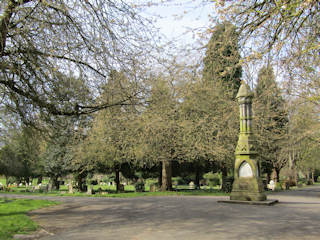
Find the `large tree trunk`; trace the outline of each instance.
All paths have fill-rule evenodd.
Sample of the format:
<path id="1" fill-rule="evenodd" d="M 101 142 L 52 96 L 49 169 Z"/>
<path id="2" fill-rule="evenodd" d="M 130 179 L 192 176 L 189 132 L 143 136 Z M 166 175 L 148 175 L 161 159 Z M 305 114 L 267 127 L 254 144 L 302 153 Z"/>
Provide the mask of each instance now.
<path id="1" fill-rule="evenodd" d="M 162 180 L 161 191 L 171 191 L 172 189 L 172 165 L 171 161 L 162 161 Z"/>
<path id="2" fill-rule="evenodd" d="M 29 186 L 30 178 L 28 177 L 25 178 L 25 183 L 26 187 Z"/>
<path id="3" fill-rule="evenodd" d="M 158 182 L 160 189 L 162 185 L 162 162 L 160 162 L 159 169 L 159 173 Z"/>
<path id="4" fill-rule="evenodd" d="M 197 189 L 200 189 L 200 170 L 198 166 L 196 166 L 195 183 L 194 181 L 195 185 L 196 190 Z"/>
<path id="5" fill-rule="evenodd" d="M 7 175 L 5 175 L 6 181 L 6 186 L 8 189 L 9 183 L 9 176 Z"/>
<path id="6" fill-rule="evenodd" d="M 289 161 L 290 177 L 289 175 L 290 183 L 291 187 L 292 185 L 297 186 L 298 184 L 298 179 L 296 170 L 295 161 L 295 153 L 293 152 L 289 152 Z"/>
<path id="7" fill-rule="evenodd" d="M 120 170 L 118 169 L 115 170 L 116 176 L 116 180 L 115 178 L 116 186 L 116 191 L 119 192 L 120 190 Z"/>
<path id="8" fill-rule="evenodd" d="M 83 179 L 80 174 L 76 177 L 76 179 L 77 185 L 80 192 L 83 192 L 84 191 L 83 180 Z"/>
<path id="9" fill-rule="evenodd" d="M 223 166 L 221 169 L 222 175 L 222 183 L 221 190 L 225 192 L 229 191 L 228 190 L 227 183 L 227 174 L 228 176 L 227 168 Z"/>
<path id="10" fill-rule="evenodd" d="M 39 176 L 37 182 L 37 184 L 41 184 L 42 182 L 43 177 L 41 176 Z"/>
<path id="11" fill-rule="evenodd" d="M 311 181 L 313 185 L 315 182 L 314 174 L 314 170 L 312 170 L 311 173 Z"/>
<path id="12" fill-rule="evenodd" d="M 270 183 L 271 179 L 271 172 L 268 171 L 267 174 L 267 179 L 266 180 L 268 185 Z"/>
<path id="13" fill-rule="evenodd" d="M 275 169 L 276 177 L 276 181 L 279 182 L 280 182 L 280 169 L 276 168 Z"/>
<path id="14" fill-rule="evenodd" d="M 51 183 L 51 190 L 59 190 L 60 186 L 60 184 L 58 180 L 58 177 L 56 176 L 54 176 L 50 178 L 49 183 L 50 185 Z"/>
<path id="15" fill-rule="evenodd" d="M 307 185 L 312 185 L 313 183 L 312 178 L 312 174 L 310 174 L 310 170 L 308 169 L 306 173 L 307 179 Z"/>

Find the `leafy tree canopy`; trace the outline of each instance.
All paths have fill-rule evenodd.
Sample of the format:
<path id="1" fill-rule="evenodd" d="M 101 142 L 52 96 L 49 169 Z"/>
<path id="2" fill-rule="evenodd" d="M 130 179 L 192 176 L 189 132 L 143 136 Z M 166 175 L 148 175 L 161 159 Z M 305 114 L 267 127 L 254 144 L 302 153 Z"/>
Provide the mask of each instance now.
<path id="1" fill-rule="evenodd" d="M 108 75 L 112 69 L 123 68 L 130 77 L 131 82 L 135 87 L 142 74 L 140 62 L 149 49 L 147 43 L 152 35 L 146 26 L 146 21 L 140 17 L 137 11 L 124 1 L 106 1 L 74 0 L 68 1 L 6 0 L 1 2 L 0 23 L 0 86 L 1 104 L 18 114 L 24 119 L 30 121 L 41 113 L 52 115 L 80 115 L 94 112 L 101 109 L 116 105 L 130 104 L 130 100 L 137 95 L 137 91 L 129 92 L 116 101 L 97 102 L 96 98 L 99 94 L 100 87 L 105 84 Z"/>

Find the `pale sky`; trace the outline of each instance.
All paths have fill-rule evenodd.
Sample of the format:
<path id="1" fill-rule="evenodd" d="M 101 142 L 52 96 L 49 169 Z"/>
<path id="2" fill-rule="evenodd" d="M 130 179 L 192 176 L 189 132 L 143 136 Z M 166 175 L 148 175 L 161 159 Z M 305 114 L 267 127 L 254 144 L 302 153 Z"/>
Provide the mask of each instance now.
<path id="1" fill-rule="evenodd" d="M 175 0 L 163 3 L 158 6 L 154 6 L 146 9 L 146 17 L 150 17 L 154 16 L 155 20 L 155 26 L 159 29 L 160 33 L 164 35 L 168 40 L 176 40 L 181 45 L 191 44 L 196 41 L 200 37 L 196 34 L 192 34 L 191 29 L 198 30 L 202 32 L 209 28 L 211 23 L 208 15 L 214 13 L 213 4 L 203 4 L 203 0 Z"/>

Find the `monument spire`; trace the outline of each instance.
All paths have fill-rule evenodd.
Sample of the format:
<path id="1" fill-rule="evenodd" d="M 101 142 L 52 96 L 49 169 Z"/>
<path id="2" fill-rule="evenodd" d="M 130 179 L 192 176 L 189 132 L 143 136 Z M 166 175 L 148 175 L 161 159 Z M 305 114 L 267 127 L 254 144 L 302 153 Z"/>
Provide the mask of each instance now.
<path id="1" fill-rule="evenodd" d="M 236 158 L 235 162 L 234 179 L 233 188 L 230 196 L 230 200 L 251 201 L 262 201 L 266 200 L 266 194 L 265 196 L 260 174 L 260 170 L 258 161 L 256 159 L 256 154 L 257 156 L 255 145 L 256 144 L 254 139 L 252 127 L 252 102 L 253 94 L 251 91 L 249 86 L 243 81 L 239 89 L 238 93 L 236 97 L 238 101 L 240 110 L 240 132 L 238 141 L 235 153 Z"/>

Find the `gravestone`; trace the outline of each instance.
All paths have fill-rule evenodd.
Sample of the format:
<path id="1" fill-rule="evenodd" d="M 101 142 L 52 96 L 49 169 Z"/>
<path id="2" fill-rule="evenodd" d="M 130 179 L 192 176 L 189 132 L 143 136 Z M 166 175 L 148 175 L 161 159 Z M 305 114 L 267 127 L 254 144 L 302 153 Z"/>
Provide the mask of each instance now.
<path id="1" fill-rule="evenodd" d="M 122 184 L 119 185 L 119 190 L 120 192 L 124 192 L 124 185 Z"/>
<path id="2" fill-rule="evenodd" d="M 69 179 L 68 188 L 68 192 L 69 194 L 73 194 L 73 188 L 72 181 L 73 180 Z"/>
<path id="3" fill-rule="evenodd" d="M 156 184 L 150 184 L 150 190 L 148 191 L 153 192 L 155 192 L 159 190 L 159 189 Z"/>
<path id="4" fill-rule="evenodd" d="M 49 182 L 47 185 L 47 191 L 50 192 L 53 190 L 53 186 L 52 182 Z"/>
<path id="5" fill-rule="evenodd" d="M 189 184 L 189 188 L 190 190 L 194 190 L 195 189 L 195 185 L 193 181 L 192 180 Z"/>
<path id="6" fill-rule="evenodd" d="M 272 190 L 273 192 L 275 189 L 275 182 L 272 180 L 271 180 L 268 185 L 268 189 Z"/>
<path id="7" fill-rule="evenodd" d="M 48 184 L 46 185 L 41 185 L 43 184 L 39 185 L 40 187 L 39 191 L 40 190 L 42 192 L 48 192 L 49 190 L 49 185 Z"/>
<path id="8" fill-rule="evenodd" d="M 250 89 L 248 85 L 242 82 L 236 97 L 238 101 L 240 108 L 240 132 L 238 141 L 235 153 L 236 158 L 235 162 L 234 179 L 230 200 L 247 201 L 262 201 L 266 200 L 266 196 L 264 192 L 264 189 L 260 175 L 260 171 L 259 164 L 256 158 L 257 154 L 255 146 L 255 141 L 254 136 L 252 130 L 252 102 L 253 94 Z"/>
<path id="9" fill-rule="evenodd" d="M 93 190 L 93 186 L 92 185 L 88 185 L 87 188 L 87 193 L 88 195 L 92 195 L 94 191 Z"/>

